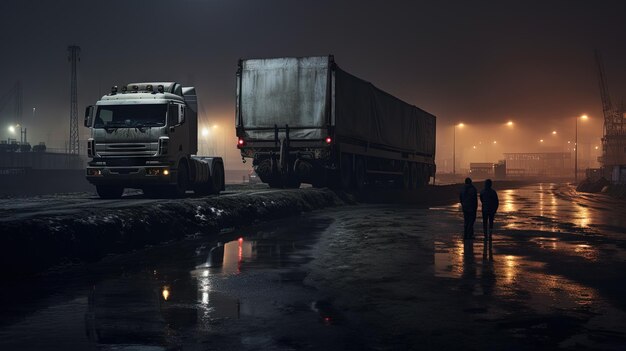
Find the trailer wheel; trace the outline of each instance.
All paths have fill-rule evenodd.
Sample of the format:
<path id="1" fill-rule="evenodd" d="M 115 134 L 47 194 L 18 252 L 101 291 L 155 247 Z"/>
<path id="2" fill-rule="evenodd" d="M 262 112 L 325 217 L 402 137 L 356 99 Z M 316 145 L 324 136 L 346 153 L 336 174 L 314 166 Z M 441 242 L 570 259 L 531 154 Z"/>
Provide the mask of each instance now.
<path id="1" fill-rule="evenodd" d="M 346 190 L 350 189 L 352 185 L 352 155 L 345 153 L 341 154 L 340 167 L 340 177 L 341 187 Z"/>
<path id="2" fill-rule="evenodd" d="M 124 191 L 124 187 L 105 185 L 98 185 L 97 187 L 96 185 L 96 190 L 100 198 L 105 199 L 117 199 L 121 198 Z"/>
<path id="3" fill-rule="evenodd" d="M 366 160 L 362 157 L 357 157 L 355 163 L 355 184 L 356 190 L 360 192 L 364 189 L 367 182 L 367 171 L 365 161 Z"/>

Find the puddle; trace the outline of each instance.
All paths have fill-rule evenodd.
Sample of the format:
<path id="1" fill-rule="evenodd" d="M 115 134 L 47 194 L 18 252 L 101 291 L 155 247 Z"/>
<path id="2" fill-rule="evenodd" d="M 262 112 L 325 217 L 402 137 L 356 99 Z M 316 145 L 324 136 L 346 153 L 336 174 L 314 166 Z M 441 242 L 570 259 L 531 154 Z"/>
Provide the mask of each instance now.
<path id="1" fill-rule="evenodd" d="M 530 239 L 530 242 L 534 243 L 539 247 L 543 249 L 558 251 L 563 254 L 571 256 L 576 256 L 584 258 L 591 261 L 597 261 L 599 257 L 599 250 L 586 242 L 572 242 L 560 240 L 558 238 L 550 237 L 537 237 Z"/>

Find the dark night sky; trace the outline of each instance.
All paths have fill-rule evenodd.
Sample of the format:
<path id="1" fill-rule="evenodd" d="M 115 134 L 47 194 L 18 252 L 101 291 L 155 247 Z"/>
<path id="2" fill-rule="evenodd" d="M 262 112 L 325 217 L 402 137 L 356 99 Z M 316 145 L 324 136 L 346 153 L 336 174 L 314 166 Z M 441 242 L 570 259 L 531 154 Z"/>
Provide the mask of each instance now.
<path id="1" fill-rule="evenodd" d="M 81 45 L 82 51 L 79 72 L 79 112 L 114 85 L 139 80 L 174 80 L 197 86 L 204 111 L 203 121 L 220 124 L 228 132 L 222 141 L 232 167 L 240 167 L 234 146 L 234 81 L 237 59 L 243 57 L 303 56 L 333 54 L 341 67 L 391 93 L 438 116 L 438 159 L 445 159 L 451 151 L 452 124 L 462 121 L 468 124 L 467 131 L 457 133 L 457 146 L 464 150 L 477 140 L 500 140 L 501 151 L 536 151 L 540 146 L 530 142 L 556 130 L 562 135 L 573 135 L 575 116 L 586 112 L 591 118 L 581 130 L 581 136 L 593 144 L 601 135 L 601 111 L 593 53 L 594 47 L 602 50 L 613 100 L 619 103 L 626 95 L 626 38 L 625 1 L 328 1 L 221 0 L 133 1 L 35 1 L 22 0 L 0 2 L 0 27 L 2 51 L 0 66 L 0 96 L 17 80 L 22 82 L 24 94 L 24 125 L 28 126 L 30 142 L 46 141 L 54 147 L 62 147 L 68 133 L 69 97 L 69 67 L 66 48 L 69 44 Z M 518 133 L 505 135 L 499 124 L 514 119 Z M 0 124 L 10 124 L 9 107 L 0 112 Z M 565 138 L 549 145 L 559 151 Z M 7 138 L 6 127 L 1 127 L 0 138 Z M 32 116 L 32 107 L 37 107 L 36 122 Z M 82 137 L 88 132 L 81 127 Z"/>

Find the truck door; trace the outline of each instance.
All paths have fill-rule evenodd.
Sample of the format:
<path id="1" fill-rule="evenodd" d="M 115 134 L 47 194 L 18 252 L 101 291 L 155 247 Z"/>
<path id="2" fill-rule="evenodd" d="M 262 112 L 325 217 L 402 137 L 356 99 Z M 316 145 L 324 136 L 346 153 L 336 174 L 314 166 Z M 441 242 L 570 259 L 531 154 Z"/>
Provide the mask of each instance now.
<path id="1" fill-rule="evenodd" d="M 185 119 L 185 107 L 183 104 L 175 103 L 171 103 L 168 108 L 168 121 L 169 129 L 170 145 L 174 146 L 174 153 L 180 156 L 181 153 L 187 153 L 187 144 L 188 136 L 186 132 Z"/>

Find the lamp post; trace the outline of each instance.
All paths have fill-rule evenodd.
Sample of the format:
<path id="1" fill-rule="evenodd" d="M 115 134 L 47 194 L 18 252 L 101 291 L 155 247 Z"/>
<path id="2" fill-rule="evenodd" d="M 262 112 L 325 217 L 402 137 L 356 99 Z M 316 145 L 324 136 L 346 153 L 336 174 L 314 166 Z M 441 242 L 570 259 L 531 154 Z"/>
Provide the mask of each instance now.
<path id="1" fill-rule="evenodd" d="M 15 125 L 11 125 L 7 128 L 10 134 L 15 134 L 18 129 L 20 133 L 20 145 L 28 143 L 27 142 L 27 128 L 22 127 L 19 123 Z"/>
<path id="2" fill-rule="evenodd" d="M 465 125 L 462 123 L 458 123 L 460 124 L 455 124 L 453 127 L 453 175 L 456 175 L 456 127 L 462 127 Z"/>
<path id="3" fill-rule="evenodd" d="M 575 157 L 575 165 L 574 169 L 575 175 L 575 182 L 577 185 L 578 181 L 578 131 L 578 120 L 581 119 L 585 120 L 589 118 L 586 114 L 576 118 L 575 129 L 575 141 L 574 145 Z"/>

